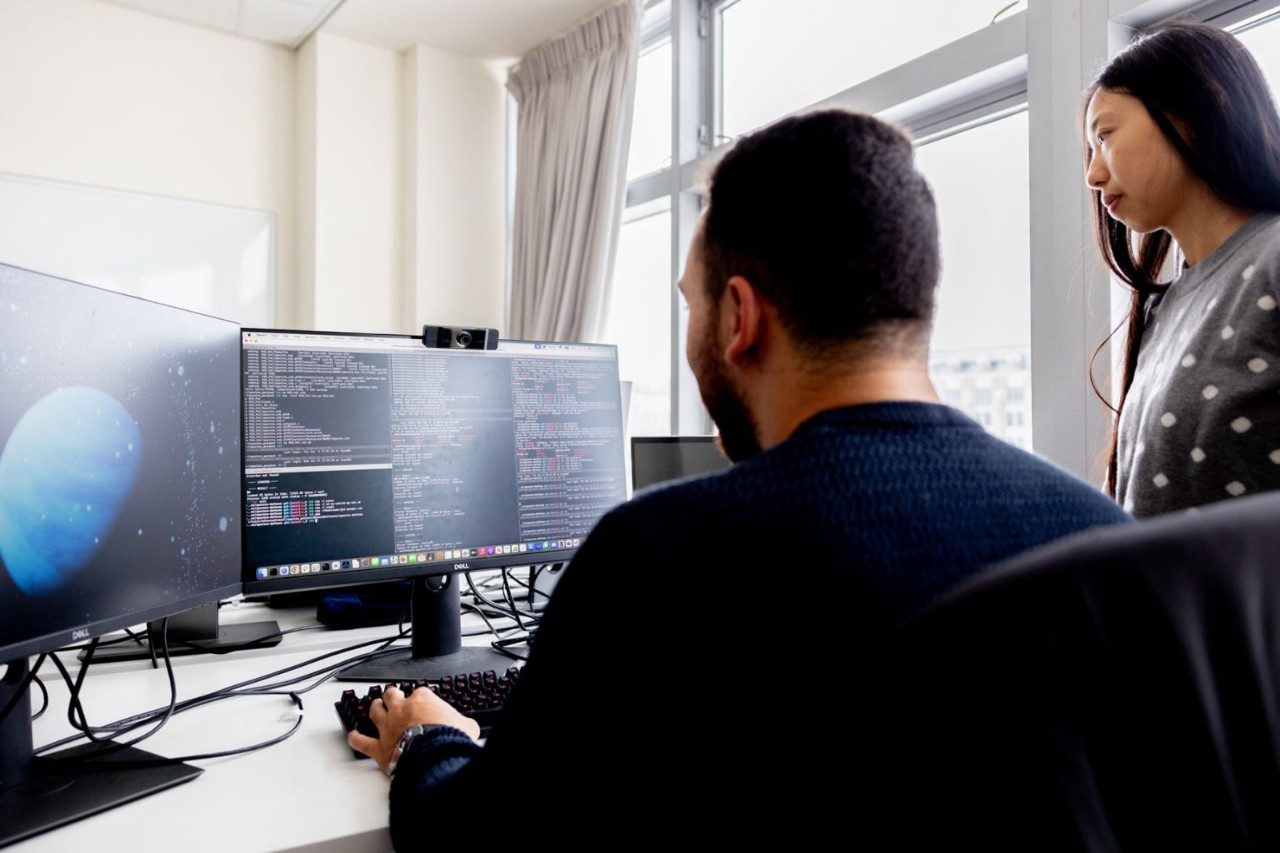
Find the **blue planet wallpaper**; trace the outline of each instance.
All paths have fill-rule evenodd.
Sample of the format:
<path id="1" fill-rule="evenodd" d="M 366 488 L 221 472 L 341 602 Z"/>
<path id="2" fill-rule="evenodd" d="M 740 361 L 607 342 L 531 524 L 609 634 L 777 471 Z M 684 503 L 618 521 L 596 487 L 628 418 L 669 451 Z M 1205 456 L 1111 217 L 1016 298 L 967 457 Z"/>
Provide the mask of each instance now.
<path id="1" fill-rule="evenodd" d="M 238 324 L 0 264 L 0 654 L 25 653 L 56 635 L 60 645 L 72 630 L 131 624 L 203 602 L 238 585 L 240 576 L 240 344 Z"/>
<path id="2" fill-rule="evenodd" d="M 139 428 L 131 414 L 115 398 L 94 388 L 73 387 L 57 389 L 34 404 L 18 421 L 0 454 L 0 556 L 14 582 L 26 594 L 45 594 L 57 589 L 83 569 L 113 525 L 135 482 L 143 444 Z"/>

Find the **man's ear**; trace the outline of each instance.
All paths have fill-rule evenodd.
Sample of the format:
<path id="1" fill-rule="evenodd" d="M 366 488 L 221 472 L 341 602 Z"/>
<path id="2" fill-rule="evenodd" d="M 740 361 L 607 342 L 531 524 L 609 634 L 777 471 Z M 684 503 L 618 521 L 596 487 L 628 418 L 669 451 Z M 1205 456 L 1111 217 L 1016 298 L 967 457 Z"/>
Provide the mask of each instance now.
<path id="1" fill-rule="evenodd" d="M 732 276 L 727 283 L 721 301 L 722 340 L 726 341 L 723 356 L 728 363 L 740 365 L 757 353 L 765 338 L 764 308 L 761 297 L 755 287 L 743 276 Z"/>

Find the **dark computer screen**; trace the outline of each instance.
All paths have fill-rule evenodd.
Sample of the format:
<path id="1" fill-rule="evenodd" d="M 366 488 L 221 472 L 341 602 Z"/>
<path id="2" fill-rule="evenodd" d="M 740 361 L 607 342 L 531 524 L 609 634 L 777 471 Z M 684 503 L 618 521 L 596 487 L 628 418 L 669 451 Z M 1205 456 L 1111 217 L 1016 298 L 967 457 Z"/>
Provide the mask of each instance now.
<path id="1" fill-rule="evenodd" d="M 616 350 L 613 346 L 503 341 L 494 351 L 428 349 L 415 337 L 244 330 L 242 337 L 244 424 L 244 538 L 246 591 L 265 591 L 372 581 L 469 569 L 567 560 L 602 514 L 626 497 Z"/>
<path id="2" fill-rule="evenodd" d="M 236 324 L 0 264 L 0 502 L 0 663 L 213 601 L 240 592 L 239 328 Z"/>
<path id="3" fill-rule="evenodd" d="M 714 473 L 729 467 L 730 462 L 720 451 L 713 436 L 678 436 L 674 437 L 632 437 L 632 469 L 633 487 L 636 491 L 667 481 L 700 474 Z"/>

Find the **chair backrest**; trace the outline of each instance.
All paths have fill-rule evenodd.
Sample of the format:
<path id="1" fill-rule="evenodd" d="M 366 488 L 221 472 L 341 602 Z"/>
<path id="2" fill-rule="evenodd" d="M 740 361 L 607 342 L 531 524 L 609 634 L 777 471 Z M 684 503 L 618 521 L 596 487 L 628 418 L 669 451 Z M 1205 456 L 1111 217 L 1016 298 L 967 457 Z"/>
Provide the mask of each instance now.
<path id="1" fill-rule="evenodd" d="M 928 608 L 896 637 L 884 657 L 864 727 L 870 744 L 864 777 L 874 791 L 869 810 L 884 821 L 881 828 L 904 848 L 1151 850 L 1280 850 L 1280 495 L 1222 503 L 1206 510 L 1079 534 L 996 566 Z"/>

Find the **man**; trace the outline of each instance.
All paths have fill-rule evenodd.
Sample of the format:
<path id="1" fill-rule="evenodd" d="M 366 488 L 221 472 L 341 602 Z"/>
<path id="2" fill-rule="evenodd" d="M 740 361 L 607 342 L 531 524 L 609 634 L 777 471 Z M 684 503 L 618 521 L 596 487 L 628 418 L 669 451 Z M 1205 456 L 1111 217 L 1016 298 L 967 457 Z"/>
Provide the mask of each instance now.
<path id="1" fill-rule="evenodd" d="M 827 782 L 857 769 L 857 733 L 842 729 L 840 699 L 858 691 L 859 662 L 894 625 L 948 586 L 998 560 L 1070 533 L 1128 518 L 1101 493 L 1052 465 L 988 436 L 974 421 L 939 403 L 926 369 L 939 263 L 933 195 L 915 167 L 912 143 L 875 117 L 828 110 L 785 120 L 739 141 L 717 166 L 679 287 L 689 305 L 687 355 L 727 455 L 738 464 L 725 472 L 652 490 L 607 514 L 584 543 L 550 603 L 519 686 L 483 749 L 474 742 L 478 726 L 423 689 L 406 698 L 393 688 L 374 712 L 379 741 L 353 733 L 350 743 L 384 765 L 398 757 L 391 788 L 391 829 L 401 848 L 486 806 L 511 809 L 555 831 L 616 823 L 629 840 L 683 826 L 739 831 L 796 820 L 810 829 L 857 815 L 844 793 Z M 397 739 L 413 723 L 429 725 L 396 754 Z"/>

